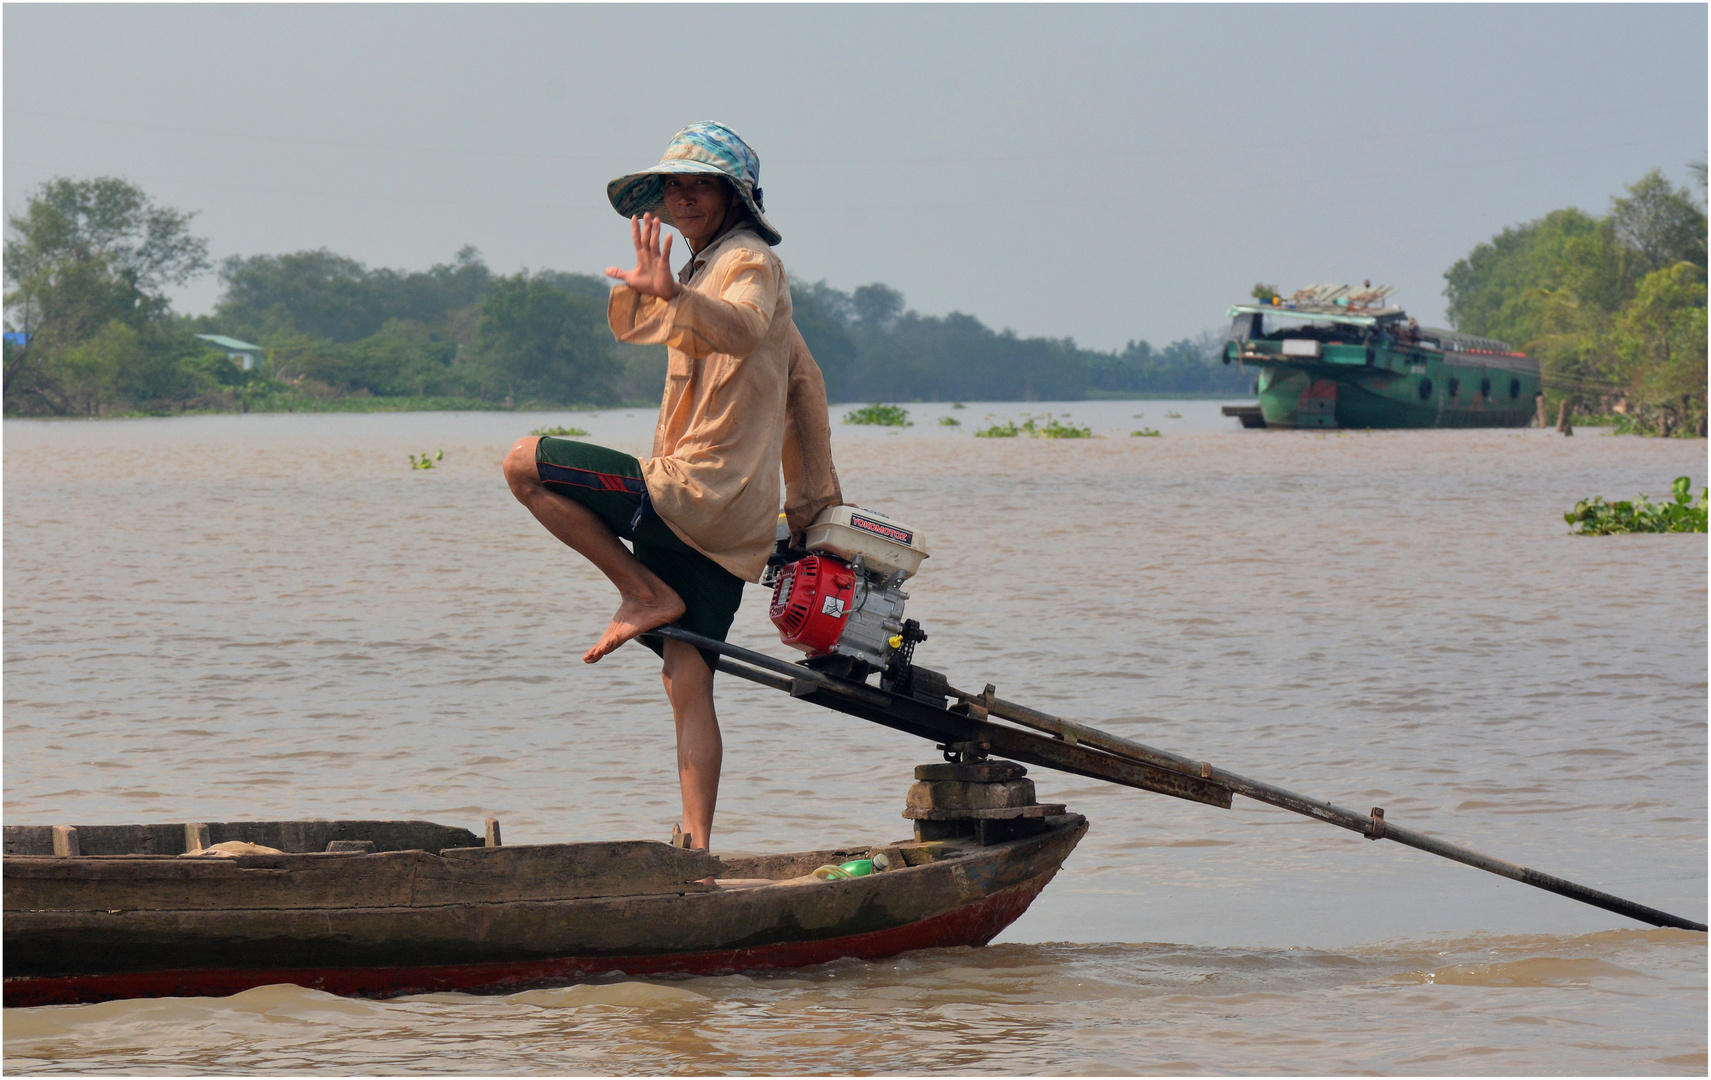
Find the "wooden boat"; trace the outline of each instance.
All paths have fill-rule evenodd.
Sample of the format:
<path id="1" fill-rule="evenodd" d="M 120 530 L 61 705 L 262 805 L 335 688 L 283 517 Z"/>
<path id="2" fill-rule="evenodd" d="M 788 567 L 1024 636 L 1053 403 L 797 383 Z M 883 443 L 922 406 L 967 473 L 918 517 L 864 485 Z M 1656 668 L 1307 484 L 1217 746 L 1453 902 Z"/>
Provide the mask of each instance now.
<path id="1" fill-rule="evenodd" d="M 4 866 L 4 1000 L 7 1007 L 160 996 L 223 995 L 266 984 L 291 983 L 349 996 L 382 997 L 447 990 L 492 993 L 566 984 L 605 973 L 699 975 L 803 966 L 846 957 L 875 959 L 918 948 L 984 944 L 1025 912 L 1087 830 L 1084 817 L 1033 803 L 1032 785 L 1011 762 L 1005 779 L 986 782 L 917 781 L 905 814 L 916 819 L 916 838 L 878 847 L 763 855 L 714 855 L 647 841 L 507 846 L 460 828 L 415 821 L 293 821 L 121 826 L 6 826 Z M 878 855 L 888 870 L 831 882 L 812 875 L 818 867 Z M 280 849 L 280 854 L 184 857 L 187 851 L 235 841 Z M 925 770 L 985 768 L 936 764 Z"/>

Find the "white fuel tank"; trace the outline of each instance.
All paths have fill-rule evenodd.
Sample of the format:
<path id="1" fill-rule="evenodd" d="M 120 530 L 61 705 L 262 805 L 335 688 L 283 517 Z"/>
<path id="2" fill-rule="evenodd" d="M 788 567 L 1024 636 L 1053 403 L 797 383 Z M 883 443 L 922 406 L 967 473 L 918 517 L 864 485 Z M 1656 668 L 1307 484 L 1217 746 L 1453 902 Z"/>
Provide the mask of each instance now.
<path id="1" fill-rule="evenodd" d="M 849 506 L 835 506 L 822 511 L 805 533 L 805 547 L 811 551 L 824 551 L 850 562 L 861 555 L 870 570 L 886 576 L 901 570 L 905 579 L 915 574 L 929 553 L 918 532 L 909 526 L 872 511 Z"/>

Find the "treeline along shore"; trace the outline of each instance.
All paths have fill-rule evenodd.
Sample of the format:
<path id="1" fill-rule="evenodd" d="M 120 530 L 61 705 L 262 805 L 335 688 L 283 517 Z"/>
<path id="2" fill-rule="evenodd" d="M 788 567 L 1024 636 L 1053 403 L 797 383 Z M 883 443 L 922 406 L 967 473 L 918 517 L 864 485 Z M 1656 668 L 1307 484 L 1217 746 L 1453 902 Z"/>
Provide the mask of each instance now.
<path id="1" fill-rule="evenodd" d="M 615 344 L 606 326 L 607 280 L 597 276 L 548 270 L 496 275 L 472 246 L 426 271 L 376 269 L 327 250 L 228 258 L 215 267 L 187 212 L 159 205 L 125 180 L 56 178 L 31 193 L 21 214 L 7 216 L 3 407 L 8 415 L 85 416 L 220 411 L 480 409 L 653 403 L 664 384 L 665 349 Z M 1706 227 L 1703 164 L 1699 199 L 1653 172 L 1629 187 L 1601 218 L 1570 207 L 1507 229 L 1446 271 L 1449 318 L 1460 331 L 1504 340 L 1540 358 L 1550 408 L 1564 402 L 1583 421 L 1649 434 L 1704 434 L 1706 421 Z M 793 285 L 795 319 L 823 371 L 833 402 L 948 400 L 1008 401 L 1247 394 L 1252 374 L 1220 362 L 1221 333 L 1156 348 L 1142 339 L 1111 353 L 1080 348 L 1072 338 L 1022 337 L 959 313 L 933 317 L 907 309 L 901 293 L 879 282 L 844 292 L 823 282 Z M 165 291 L 213 271 L 224 287 L 212 313 L 191 317 L 173 311 Z M 1220 317 L 1225 297 L 1207 304 L 1208 322 Z"/>
<path id="2" fill-rule="evenodd" d="M 53 180 L 32 194 L 23 213 L 9 217 L 5 256 L 7 326 L 4 398 L 7 415 L 87 416 L 194 411 L 317 411 L 603 405 L 658 401 L 666 366 L 664 348 L 614 343 L 605 319 L 609 282 L 598 276 L 547 270 L 498 276 L 470 246 L 449 262 L 418 271 L 376 269 L 327 250 L 228 258 L 215 267 L 190 227 L 192 214 L 160 206 L 123 179 Z M 1160 350 L 1141 340 L 1110 354 L 1078 348 L 1072 339 L 1030 338 L 992 330 L 968 315 L 929 316 L 905 309 L 902 294 L 880 283 L 845 293 L 823 282 L 792 287 L 796 320 L 824 372 L 831 400 L 1061 400 L 1103 396 L 1241 394 L 1249 380 L 1218 362 L 1216 340 L 1179 341 Z M 163 291 L 213 270 L 224 287 L 213 313 L 189 318 L 173 311 Z"/>
<path id="3" fill-rule="evenodd" d="M 1446 271 L 1447 314 L 1457 330 L 1511 343 L 1539 360 L 1549 416 L 1563 405 L 1582 422 L 1614 426 L 1618 431 L 1667 436 L 1705 437 L 1707 430 L 1707 270 L 1706 165 L 1691 165 L 1700 187 L 1698 198 L 1654 170 L 1611 199 L 1610 210 L 1601 218 L 1570 207 L 1504 230 Z"/>

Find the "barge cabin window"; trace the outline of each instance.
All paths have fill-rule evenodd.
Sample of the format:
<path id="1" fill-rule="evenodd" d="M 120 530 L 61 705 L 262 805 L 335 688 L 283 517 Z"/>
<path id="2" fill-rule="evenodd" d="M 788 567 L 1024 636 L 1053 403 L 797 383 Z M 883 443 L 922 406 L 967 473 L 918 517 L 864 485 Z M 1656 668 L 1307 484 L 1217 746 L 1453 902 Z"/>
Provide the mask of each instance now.
<path id="1" fill-rule="evenodd" d="M 1366 340 L 1366 332 L 1359 326 L 1285 312 L 1270 312 L 1252 313 L 1244 312 L 1233 317 L 1229 340 L 1240 342 L 1257 340 L 1280 341 L 1286 337 L 1359 344 Z"/>

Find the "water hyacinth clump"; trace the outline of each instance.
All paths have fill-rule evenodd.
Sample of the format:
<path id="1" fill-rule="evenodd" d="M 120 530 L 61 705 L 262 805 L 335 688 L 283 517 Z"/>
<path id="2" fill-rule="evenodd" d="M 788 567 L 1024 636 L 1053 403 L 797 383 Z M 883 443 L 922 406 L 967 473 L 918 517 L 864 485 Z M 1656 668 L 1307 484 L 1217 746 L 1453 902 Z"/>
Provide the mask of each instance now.
<path id="1" fill-rule="evenodd" d="M 432 458 L 424 451 L 419 458 L 414 454 L 408 455 L 413 470 L 427 470 L 435 468 L 435 462 L 443 460 L 443 450 L 438 450 Z"/>
<path id="2" fill-rule="evenodd" d="M 1131 432 L 1131 437 L 1160 437 L 1162 433 L 1158 430 L 1147 426 Z"/>
<path id="3" fill-rule="evenodd" d="M 535 429 L 528 433 L 532 436 L 549 437 L 580 437 L 589 435 L 589 431 L 576 427 L 564 427 L 544 427 Z"/>
<path id="4" fill-rule="evenodd" d="M 1047 414 L 1043 421 L 1032 416 L 1026 416 L 1020 426 L 1011 420 L 976 431 L 976 437 L 991 438 L 1003 438 L 1025 436 L 1057 439 L 1078 438 L 1092 438 L 1093 434 L 1090 427 L 1073 424 Z"/>
<path id="5" fill-rule="evenodd" d="M 1048 415 L 1047 422 L 1038 428 L 1037 434 L 1041 437 L 1059 439 L 1071 439 L 1092 438 L 1093 434 L 1090 427 L 1072 424 L 1052 418 Z M 1030 419 L 1029 424 L 1034 423 Z"/>
<path id="6" fill-rule="evenodd" d="M 938 422 L 940 426 L 955 427 L 962 425 L 960 420 L 949 416 L 942 416 Z"/>
<path id="7" fill-rule="evenodd" d="M 1707 492 L 1704 488 L 1697 503 L 1691 498 L 1691 479 L 1683 475 L 1672 483 L 1673 501 L 1653 505 L 1643 493 L 1637 500 L 1608 503 L 1600 496 L 1581 500 L 1564 517 L 1574 535 L 1607 535 L 1629 533 L 1707 533 Z"/>
<path id="8" fill-rule="evenodd" d="M 913 425 L 906 408 L 893 404 L 881 404 L 877 403 L 846 413 L 843 422 L 847 424 L 904 427 Z"/>

